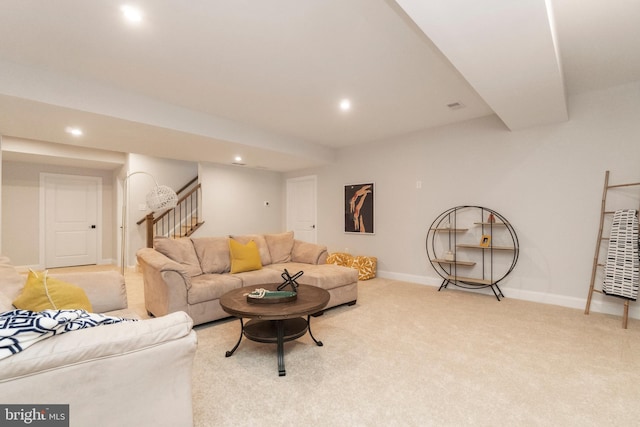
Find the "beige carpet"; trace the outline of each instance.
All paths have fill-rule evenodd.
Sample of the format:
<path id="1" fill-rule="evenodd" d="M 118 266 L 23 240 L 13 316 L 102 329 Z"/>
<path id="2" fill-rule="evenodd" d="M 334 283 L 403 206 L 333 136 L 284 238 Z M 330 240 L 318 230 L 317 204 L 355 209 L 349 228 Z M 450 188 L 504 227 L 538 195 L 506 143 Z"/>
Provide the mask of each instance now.
<path id="1" fill-rule="evenodd" d="M 619 318 L 597 314 L 585 316 L 581 311 L 508 299 L 498 302 L 494 297 L 453 290 L 437 292 L 437 288 L 380 279 L 360 283 L 358 305 L 328 310 L 324 316 L 312 319 L 312 331 L 325 345 L 319 348 L 306 336 L 285 346 L 286 377 L 277 377 L 275 346 L 244 341 L 232 357 L 224 358 L 224 352 L 234 344 L 239 332 L 239 321 L 229 321 L 198 327 L 199 346 L 195 361 L 194 392 L 195 419 L 198 426 L 348 425 L 371 426 L 405 425 L 418 426 L 493 426 L 502 425 L 563 426 L 640 425 L 640 418 L 637 409 L 640 398 L 640 322 L 632 319 L 627 330 L 622 330 Z"/>
<path id="2" fill-rule="evenodd" d="M 504 298 L 500 303 L 493 297 L 452 289 L 437 292 L 437 288 L 377 278 L 360 283 L 358 305 L 351 307 L 339 307 L 311 320 L 314 335 L 325 344 L 317 348 L 308 335 L 285 345 L 286 377 L 278 377 L 275 346 L 243 340 L 235 354 L 227 359 L 224 353 L 235 344 L 239 334 L 239 321 L 224 320 L 196 327 L 199 341 L 194 367 L 193 397 L 195 426 L 432 426 L 567 426 L 640 425 L 640 321 L 630 318 L 628 330 L 622 329 L 620 317 L 595 313 L 585 316 L 583 311 Z M 127 273 L 131 306 L 143 309 L 139 274 Z"/>

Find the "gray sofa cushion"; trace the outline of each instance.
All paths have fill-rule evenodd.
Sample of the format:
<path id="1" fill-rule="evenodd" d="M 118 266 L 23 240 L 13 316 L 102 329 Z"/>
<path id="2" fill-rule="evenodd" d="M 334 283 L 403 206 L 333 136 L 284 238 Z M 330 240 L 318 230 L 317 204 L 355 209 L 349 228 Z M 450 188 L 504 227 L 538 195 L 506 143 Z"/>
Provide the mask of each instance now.
<path id="1" fill-rule="evenodd" d="M 243 286 L 254 286 L 259 287 L 266 284 L 271 284 L 275 283 L 279 284 L 283 282 L 281 275 L 283 273 L 283 269 L 279 270 L 270 268 L 262 268 L 264 269 L 238 273 L 232 275 L 242 280 Z"/>
<path id="2" fill-rule="evenodd" d="M 310 264 L 325 264 L 327 255 L 326 246 L 323 246 L 311 243 L 295 240 L 292 252 L 291 261 L 294 262 Z"/>
<path id="3" fill-rule="evenodd" d="M 2 290 L 0 293 L 0 311 L 8 311 L 14 309 L 12 302 L 17 298 L 25 284 L 26 280 L 26 276 L 21 276 L 15 269 L 8 257 L 0 255 L 0 274 Z"/>
<path id="4" fill-rule="evenodd" d="M 184 238 L 172 239 L 165 237 L 157 237 L 154 238 L 153 244 L 155 249 L 169 258 L 183 265 L 187 273 L 190 277 L 202 274 L 202 270 L 200 265 L 200 261 L 195 251 L 194 246 L 190 238 Z"/>
<path id="5" fill-rule="evenodd" d="M 286 263 L 282 264 L 272 264 L 265 269 L 271 269 L 282 272 L 286 268 L 291 276 L 300 271 L 305 273 L 296 280 L 297 283 L 319 287 L 328 290 L 348 285 L 357 282 L 358 278 L 358 270 L 351 268 L 331 264 L 313 265 L 301 263 Z"/>
<path id="6" fill-rule="evenodd" d="M 96 271 L 91 273 L 83 272 L 55 273 L 50 274 L 50 276 L 65 282 L 81 287 L 85 292 L 91 303 L 94 313 L 107 313 L 116 310 L 126 309 L 128 305 L 125 281 L 124 277 L 117 271 Z"/>
<path id="7" fill-rule="evenodd" d="M 230 257 L 228 237 L 203 237 L 199 238 L 191 238 L 196 253 L 200 261 L 200 265 L 203 273 L 207 274 L 216 273 L 224 273 L 230 271 Z"/>
<path id="8" fill-rule="evenodd" d="M 187 299 L 189 304 L 195 304 L 207 301 L 218 299 L 227 292 L 237 288 L 242 287 L 243 283 L 241 279 L 229 274 L 205 274 L 191 278 L 191 287 L 188 291 Z"/>
<path id="9" fill-rule="evenodd" d="M 273 264 L 291 262 L 291 255 L 294 244 L 294 234 L 292 230 L 288 232 L 275 234 L 266 234 L 264 235 L 271 257 L 271 261 Z"/>

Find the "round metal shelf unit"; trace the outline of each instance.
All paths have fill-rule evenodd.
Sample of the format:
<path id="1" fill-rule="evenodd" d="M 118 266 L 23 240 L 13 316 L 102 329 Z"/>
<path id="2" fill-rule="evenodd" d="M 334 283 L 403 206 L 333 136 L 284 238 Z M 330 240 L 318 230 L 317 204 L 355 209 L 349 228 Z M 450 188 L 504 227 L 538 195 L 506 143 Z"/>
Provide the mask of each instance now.
<path id="1" fill-rule="evenodd" d="M 494 210 L 480 206 L 457 206 L 440 213 L 432 223 L 428 231 L 426 241 L 427 256 L 433 268 L 443 280 L 439 291 L 451 284 L 467 289 L 490 288 L 498 300 L 504 296 L 498 284 L 513 271 L 519 256 L 519 242 L 514 229 L 509 221 L 502 215 Z M 476 234 L 476 240 L 471 242 L 468 234 Z M 472 252 L 477 255 L 467 256 Z M 496 257 L 501 259 L 496 263 Z M 438 255 L 444 251 L 445 255 Z"/>

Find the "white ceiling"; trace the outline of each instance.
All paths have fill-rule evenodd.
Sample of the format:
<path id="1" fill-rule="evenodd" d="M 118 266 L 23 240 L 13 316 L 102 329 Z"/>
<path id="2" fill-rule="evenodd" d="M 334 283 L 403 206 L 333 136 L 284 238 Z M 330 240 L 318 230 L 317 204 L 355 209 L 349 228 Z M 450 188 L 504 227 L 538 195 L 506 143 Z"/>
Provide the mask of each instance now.
<path id="1" fill-rule="evenodd" d="M 105 0 L 1 0 L 0 11 L 0 135 L 187 160 L 231 163 L 238 154 L 248 166 L 283 171 L 320 165 L 333 160 L 339 147 L 387 140 L 428 128 L 495 114 L 512 130 L 568 120 L 566 96 L 640 80 L 640 0 L 561 0 L 259 0 L 141 0 L 134 3 L 144 10 L 144 20 L 138 27 L 123 21 L 118 3 Z M 82 127 L 86 135 L 76 139 L 63 131 L 70 125 Z M 354 106 L 348 114 L 338 109 L 339 100 L 348 96 Z M 452 110 L 446 104 L 461 102 L 466 107 Z"/>

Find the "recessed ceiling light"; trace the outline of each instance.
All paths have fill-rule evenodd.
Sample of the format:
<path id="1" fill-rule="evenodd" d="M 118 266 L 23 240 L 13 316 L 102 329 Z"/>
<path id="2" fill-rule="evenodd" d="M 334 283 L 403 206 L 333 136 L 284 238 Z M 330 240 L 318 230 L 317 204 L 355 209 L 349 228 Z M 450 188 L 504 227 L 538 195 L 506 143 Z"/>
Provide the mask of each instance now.
<path id="1" fill-rule="evenodd" d="M 141 10 L 135 7 L 128 5 L 122 5 L 120 8 L 126 20 L 132 23 L 136 24 L 142 22 L 142 14 Z"/>
<path id="2" fill-rule="evenodd" d="M 66 130 L 66 132 L 74 136 L 81 136 L 83 135 L 83 131 L 79 128 L 73 127 L 68 127 L 64 130 Z"/>
<path id="3" fill-rule="evenodd" d="M 246 163 L 244 163 L 242 157 L 240 156 L 235 156 L 233 162 L 231 162 L 232 165 L 241 166 L 246 166 Z"/>
<path id="4" fill-rule="evenodd" d="M 349 111 L 351 108 L 351 101 L 348 99 L 344 99 L 340 101 L 340 109 L 343 111 Z"/>

